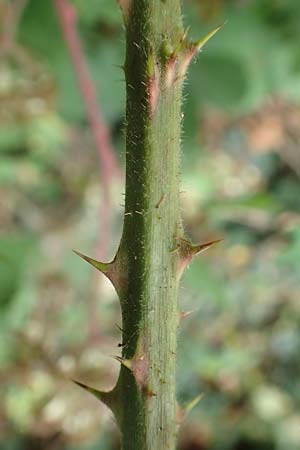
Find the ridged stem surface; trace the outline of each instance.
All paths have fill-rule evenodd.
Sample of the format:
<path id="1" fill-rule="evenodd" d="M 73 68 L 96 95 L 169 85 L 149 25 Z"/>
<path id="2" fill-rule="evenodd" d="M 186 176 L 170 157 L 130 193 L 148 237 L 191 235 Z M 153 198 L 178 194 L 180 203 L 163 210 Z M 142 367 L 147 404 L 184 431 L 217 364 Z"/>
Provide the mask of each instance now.
<path id="1" fill-rule="evenodd" d="M 124 227 L 120 250 L 122 257 L 122 266 L 126 266 L 126 275 L 120 292 L 123 320 L 123 363 L 118 383 L 118 389 L 122 406 L 121 422 L 122 450 L 174 450 L 176 438 L 176 410 L 175 387 L 176 352 L 176 334 L 178 321 L 177 286 L 178 257 L 176 252 L 177 238 L 180 233 L 179 190 L 180 121 L 182 78 L 176 75 L 176 62 L 170 59 L 169 48 L 176 49 L 183 35 L 181 21 L 180 2 L 176 0 L 132 0 L 128 7 L 126 19 L 126 31 L 127 47 L 125 69 L 127 92 L 126 127 L 126 194 Z"/>

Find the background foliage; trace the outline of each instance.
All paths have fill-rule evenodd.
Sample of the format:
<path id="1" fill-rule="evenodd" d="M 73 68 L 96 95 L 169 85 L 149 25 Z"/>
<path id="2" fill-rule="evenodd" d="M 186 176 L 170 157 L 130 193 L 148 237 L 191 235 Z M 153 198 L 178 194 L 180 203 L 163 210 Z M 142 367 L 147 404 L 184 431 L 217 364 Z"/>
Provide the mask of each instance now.
<path id="1" fill-rule="evenodd" d="M 190 70 L 185 89 L 183 136 L 182 207 L 187 231 L 195 241 L 224 236 L 224 243 L 197 259 L 185 274 L 180 301 L 182 310 L 196 310 L 182 322 L 179 338 L 178 386 L 180 401 L 185 403 L 203 391 L 204 397 L 186 421 L 180 435 L 180 448 L 188 450 L 296 450 L 300 449 L 299 304 L 300 207 L 299 42 L 300 3 L 293 0 L 205 0 L 185 0 L 184 5 L 185 23 L 191 25 L 190 35 L 196 39 L 226 18 L 229 22 L 208 45 Z M 72 254 L 71 249 L 76 248 L 92 256 L 97 254 L 99 228 L 103 219 L 100 213 L 102 194 L 95 147 L 72 65 L 52 1 L 28 0 L 18 25 L 16 44 L 8 53 L 0 47 L 0 278 L 1 449 L 85 450 L 118 449 L 118 434 L 109 412 L 68 380 L 74 378 L 107 389 L 114 384 L 118 367 L 109 355 L 118 353 L 120 312 L 113 289 Z M 125 103 L 125 88 L 122 71 L 117 67 L 124 61 L 124 32 L 118 7 L 110 0 L 73 0 L 79 15 L 79 30 L 86 57 L 96 85 L 99 103 L 112 133 L 115 148 L 121 165 L 124 161 L 123 127 Z M 111 206 L 113 217 L 108 258 L 113 255 L 121 230 L 123 180 L 113 183 Z M 3 35 L 5 0 L 0 0 L 0 13 Z"/>

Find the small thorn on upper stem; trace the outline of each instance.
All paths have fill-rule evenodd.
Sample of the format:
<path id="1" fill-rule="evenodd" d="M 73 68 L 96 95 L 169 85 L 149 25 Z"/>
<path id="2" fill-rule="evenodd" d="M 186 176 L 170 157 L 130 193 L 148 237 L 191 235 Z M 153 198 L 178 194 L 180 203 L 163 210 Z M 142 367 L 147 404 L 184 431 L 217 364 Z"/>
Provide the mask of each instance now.
<path id="1" fill-rule="evenodd" d="M 192 257 L 197 255 L 208 249 L 214 245 L 225 240 L 222 238 L 213 240 L 203 244 L 193 244 L 189 241 L 183 238 L 179 237 L 176 239 L 180 242 L 178 247 L 182 257 Z"/>
<path id="2" fill-rule="evenodd" d="M 205 35 L 204 37 L 197 41 L 193 44 L 196 51 L 197 52 L 201 51 L 201 50 L 208 41 L 227 23 L 226 21 L 221 24 L 220 24 L 215 28 Z"/>
<path id="3" fill-rule="evenodd" d="M 206 43 L 224 26 L 226 22 L 224 22 L 205 35 L 204 37 L 195 42 L 191 43 L 187 42 L 185 37 L 186 47 L 184 51 L 184 55 L 182 59 L 179 71 L 178 76 L 184 78 L 191 62 L 195 55 L 200 52 Z"/>

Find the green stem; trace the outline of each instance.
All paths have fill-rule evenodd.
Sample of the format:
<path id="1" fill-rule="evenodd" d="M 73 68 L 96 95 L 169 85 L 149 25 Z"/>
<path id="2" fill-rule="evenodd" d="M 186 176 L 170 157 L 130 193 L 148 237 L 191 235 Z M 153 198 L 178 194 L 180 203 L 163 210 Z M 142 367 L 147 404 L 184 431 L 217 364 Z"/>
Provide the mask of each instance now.
<path id="1" fill-rule="evenodd" d="M 133 0 L 127 18 L 127 50 L 125 68 L 127 92 L 126 133 L 126 199 L 124 227 L 121 248 L 127 270 L 127 281 L 121 296 L 123 317 L 123 358 L 131 361 L 131 370 L 122 365 L 118 386 L 123 410 L 121 429 L 123 450 L 171 450 L 175 449 L 176 431 L 175 366 L 176 362 L 176 335 L 178 319 L 177 294 L 177 264 L 176 239 L 180 232 L 179 191 L 180 117 L 182 80 L 179 76 L 176 80 L 175 65 L 165 50 L 166 46 L 176 49 L 183 35 L 179 0 Z M 174 74 L 167 74 L 172 69 Z"/>
<path id="2" fill-rule="evenodd" d="M 81 257 L 106 275 L 114 285 L 121 301 L 123 325 L 122 346 L 122 357 L 115 357 L 121 364 L 119 379 L 112 392 L 102 392 L 77 381 L 77 384 L 93 394 L 111 408 L 121 430 L 122 450 L 174 450 L 176 443 L 177 416 L 184 415 L 176 410 L 175 380 L 176 358 L 176 338 L 179 315 L 177 302 L 178 282 L 183 271 L 193 257 L 220 241 L 216 240 L 203 244 L 193 245 L 183 236 L 179 206 L 180 127 L 182 85 L 189 63 L 202 46 L 219 30 L 220 26 L 195 43 L 188 42 L 182 27 L 180 5 L 180 0 L 119 0 L 124 16 L 127 43 L 125 69 L 127 93 L 126 124 L 126 195 L 123 233 L 119 249 L 114 259 L 109 263 L 102 263 L 77 252 Z"/>

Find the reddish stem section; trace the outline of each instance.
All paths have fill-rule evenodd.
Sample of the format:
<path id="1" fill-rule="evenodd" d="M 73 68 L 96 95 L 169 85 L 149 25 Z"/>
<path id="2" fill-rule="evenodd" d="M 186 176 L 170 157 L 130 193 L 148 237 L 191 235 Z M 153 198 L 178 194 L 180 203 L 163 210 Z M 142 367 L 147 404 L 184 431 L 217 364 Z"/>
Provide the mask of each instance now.
<path id="1" fill-rule="evenodd" d="M 1 21 L 2 25 L 2 32 L 0 38 L 0 44 L 1 50 L 9 50 L 15 45 L 16 35 L 20 19 L 24 9 L 27 3 L 27 0 L 14 0 L 14 2 L 8 3 L 4 8 L 4 12 L 3 17 Z"/>
<path id="2" fill-rule="evenodd" d="M 76 27 L 77 18 L 77 14 L 75 9 L 68 0 L 54 0 L 58 16 L 60 20 L 63 33 L 72 61 L 80 90 L 83 98 L 89 122 L 94 138 L 98 155 L 99 163 L 100 178 L 102 190 L 102 201 L 100 207 L 100 214 L 101 224 L 99 233 L 100 237 L 97 247 L 97 257 L 101 260 L 105 259 L 107 255 L 111 225 L 112 213 L 110 194 L 110 186 L 113 178 L 121 174 L 112 143 L 109 129 L 105 123 L 102 112 L 97 101 L 97 93 L 89 70 Z M 90 302 L 91 316 L 90 321 L 92 338 L 98 335 L 98 328 L 96 306 L 95 301 Z"/>
<path id="3" fill-rule="evenodd" d="M 74 7 L 70 4 L 68 0 L 55 0 L 56 7 L 60 20 L 65 40 L 69 50 L 76 73 L 79 85 L 84 101 L 87 113 L 96 144 L 99 155 L 103 185 L 103 189 L 107 191 L 112 176 L 119 173 L 118 164 L 114 152 L 109 130 L 104 121 L 103 116 L 97 101 L 97 95 L 82 49 L 79 37 L 76 28 L 77 15 Z"/>

